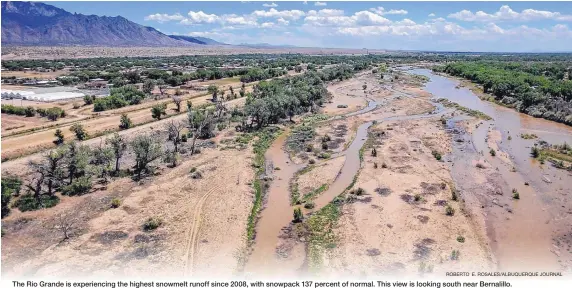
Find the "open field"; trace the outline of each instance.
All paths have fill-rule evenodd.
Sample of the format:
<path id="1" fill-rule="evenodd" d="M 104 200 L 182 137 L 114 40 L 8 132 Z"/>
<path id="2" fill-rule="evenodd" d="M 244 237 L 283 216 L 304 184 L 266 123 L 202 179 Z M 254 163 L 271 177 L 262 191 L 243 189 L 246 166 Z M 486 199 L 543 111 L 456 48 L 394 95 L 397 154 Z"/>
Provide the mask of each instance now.
<path id="1" fill-rule="evenodd" d="M 348 54 L 359 55 L 365 52 L 361 49 L 312 48 L 253 48 L 238 46 L 170 47 L 22 47 L 15 46 L 11 47 L 3 47 L 2 58 L 6 60 L 39 59 L 57 59 L 80 58 L 103 57 L 144 57 L 190 55 L 222 55 L 245 54 L 275 54 L 296 53 L 318 55 L 341 55 Z M 378 51 L 370 50 L 369 53 L 383 53 L 383 50 Z"/>

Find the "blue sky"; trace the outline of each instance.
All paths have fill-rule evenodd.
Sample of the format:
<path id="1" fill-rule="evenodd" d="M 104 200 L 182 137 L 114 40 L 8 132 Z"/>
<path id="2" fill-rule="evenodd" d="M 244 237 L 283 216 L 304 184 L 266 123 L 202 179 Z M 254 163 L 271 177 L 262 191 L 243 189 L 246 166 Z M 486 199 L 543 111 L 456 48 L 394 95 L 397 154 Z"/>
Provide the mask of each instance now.
<path id="1" fill-rule="evenodd" d="M 293 2 L 278 1 L 222 2 L 63 2 L 56 1 L 47 3 L 72 12 L 105 16 L 121 16 L 140 24 L 153 27 L 167 34 L 202 36 L 231 44 L 248 43 L 263 43 L 282 44 L 311 47 L 364 48 L 377 49 L 461 51 L 570 51 L 572 46 L 572 4 L 564 2 L 357 2 L 353 1 Z"/>

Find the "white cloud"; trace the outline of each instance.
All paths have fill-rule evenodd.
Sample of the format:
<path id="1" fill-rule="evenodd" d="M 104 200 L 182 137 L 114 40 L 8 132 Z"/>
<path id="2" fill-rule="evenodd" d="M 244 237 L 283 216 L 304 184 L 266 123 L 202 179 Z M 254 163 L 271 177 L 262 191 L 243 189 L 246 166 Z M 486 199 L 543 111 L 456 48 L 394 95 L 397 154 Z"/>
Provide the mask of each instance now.
<path id="1" fill-rule="evenodd" d="M 278 18 L 280 19 L 277 19 L 278 24 L 286 26 L 289 25 L 289 21 L 286 20 L 282 18 Z"/>
<path id="2" fill-rule="evenodd" d="M 318 1 L 314 3 L 314 6 L 327 6 L 327 3 L 323 2 L 320 2 Z"/>
<path id="3" fill-rule="evenodd" d="M 279 11 L 273 8 L 272 8 L 267 11 L 262 10 L 258 10 L 254 11 L 251 15 L 262 18 L 282 18 L 288 20 L 297 20 L 304 16 L 306 12 L 299 10 L 285 10 Z"/>
<path id="4" fill-rule="evenodd" d="M 306 5 L 307 5 L 307 1 L 303 1 L 303 4 Z"/>
<path id="5" fill-rule="evenodd" d="M 572 15 L 563 15 L 559 12 L 554 12 L 529 9 L 522 10 L 520 13 L 513 10 L 507 5 L 503 5 L 497 12 L 491 14 L 481 11 L 473 12 L 468 10 L 464 10 L 448 15 L 448 18 L 471 22 L 509 21 L 517 21 L 519 22 L 550 19 L 564 21 L 572 21 Z"/>
<path id="6" fill-rule="evenodd" d="M 391 9 L 393 10 L 386 11 L 384 7 L 378 7 L 374 8 L 370 8 L 369 10 L 379 15 L 404 15 L 408 14 L 408 11 L 400 9 L 401 10 L 397 10 Z"/>
<path id="7" fill-rule="evenodd" d="M 262 23 L 261 26 L 263 28 L 270 28 L 274 27 L 275 24 L 271 22 L 264 22 L 266 23 Z"/>
<path id="8" fill-rule="evenodd" d="M 433 13 L 431 13 L 427 16 L 430 17 L 434 17 L 437 16 Z"/>
<path id="9" fill-rule="evenodd" d="M 183 18 L 185 17 L 178 13 L 172 15 L 166 14 L 160 14 L 159 13 L 155 14 L 149 15 L 144 18 L 144 20 L 149 21 L 156 21 L 162 23 L 162 22 L 175 21 L 179 21 L 185 19 Z"/>
<path id="10" fill-rule="evenodd" d="M 221 21 L 225 24 L 247 26 L 255 27 L 259 25 L 258 24 L 256 20 L 248 17 L 236 15 L 234 14 L 226 14 L 228 15 L 223 15 L 220 17 Z"/>
<path id="11" fill-rule="evenodd" d="M 269 4 L 267 3 L 265 3 L 261 6 L 265 7 L 269 7 L 273 8 L 278 7 L 278 4 L 277 4 L 273 2 Z"/>
<path id="12" fill-rule="evenodd" d="M 328 26 L 335 26 L 344 27 L 357 26 L 378 25 L 391 23 L 391 21 L 377 14 L 370 11 L 359 11 L 350 16 L 345 16 L 342 10 L 327 9 L 323 9 L 319 11 L 312 10 L 308 12 L 308 16 L 303 21 L 308 25 L 312 25 L 321 27 Z"/>
<path id="13" fill-rule="evenodd" d="M 188 14 L 188 18 L 182 20 L 180 24 L 192 24 L 209 23 L 214 23 L 220 20 L 219 16 L 218 16 L 214 14 L 208 14 L 202 11 L 194 12 L 196 11 L 189 11 Z"/>

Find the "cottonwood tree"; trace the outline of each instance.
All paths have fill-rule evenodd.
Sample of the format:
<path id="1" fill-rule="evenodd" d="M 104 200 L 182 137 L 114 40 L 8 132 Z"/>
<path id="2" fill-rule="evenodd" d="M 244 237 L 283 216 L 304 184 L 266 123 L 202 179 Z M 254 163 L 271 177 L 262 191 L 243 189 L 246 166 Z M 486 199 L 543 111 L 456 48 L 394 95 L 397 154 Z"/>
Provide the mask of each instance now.
<path id="1" fill-rule="evenodd" d="M 188 111 L 188 125 L 189 129 L 193 134 L 193 139 L 191 145 L 191 155 L 194 154 L 196 141 L 200 136 L 209 136 L 212 132 L 213 117 L 211 112 L 210 114 L 208 110 L 202 110 L 197 109 Z M 204 131 L 209 130 L 211 131 Z"/>
<path id="2" fill-rule="evenodd" d="M 151 79 L 147 79 L 143 84 L 142 91 L 146 94 L 151 94 L 155 86 L 155 81 Z"/>
<path id="3" fill-rule="evenodd" d="M 103 181 L 107 182 L 107 175 L 114 169 L 112 164 L 115 157 L 114 154 L 113 148 L 109 146 L 103 145 L 103 139 L 98 146 L 93 149 L 93 156 L 91 162 L 95 167 L 98 171 L 99 177 L 103 179 Z"/>
<path id="4" fill-rule="evenodd" d="M 85 145 L 79 145 L 75 142 L 71 142 L 67 147 L 65 155 L 65 162 L 67 169 L 67 176 L 69 180 L 70 186 L 73 182 L 73 180 L 83 176 L 86 174 L 89 162 L 89 159 L 91 152 L 89 147 Z"/>
<path id="5" fill-rule="evenodd" d="M 135 158 L 136 163 L 134 169 L 137 174 L 138 179 L 141 179 L 142 172 L 149 172 L 150 170 L 148 166 L 151 162 L 159 158 L 163 155 L 162 146 L 160 140 L 156 137 L 146 134 L 142 134 L 134 137 L 130 144 L 133 150 Z"/>
<path id="6" fill-rule="evenodd" d="M 185 126 L 184 122 L 180 121 L 171 120 L 166 126 L 168 133 L 168 140 L 173 142 L 174 148 L 174 152 L 178 152 L 178 146 L 181 142 L 181 136 L 182 132 L 185 127 Z"/>
<path id="7" fill-rule="evenodd" d="M 173 96 L 172 99 L 173 102 L 176 106 L 176 110 L 177 112 L 181 112 L 181 108 L 182 98 L 179 96 Z"/>
<path id="8" fill-rule="evenodd" d="M 54 192 L 54 188 L 60 185 L 64 176 L 64 172 L 61 166 L 65 156 L 65 150 L 61 148 L 50 152 L 44 155 L 44 160 L 40 162 L 29 161 L 28 165 L 33 174 L 32 178 L 26 186 L 33 194 L 34 199 L 41 204 L 41 198 L 44 183 L 47 187 L 47 193 L 51 196 Z"/>
<path id="9" fill-rule="evenodd" d="M 124 154 L 127 149 L 127 142 L 122 136 L 117 133 L 114 133 L 112 137 L 106 139 L 106 144 L 110 145 L 114 155 L 115 161 L 115 171 L 117 174 L 120 170 L 120 160 Z"/>
<path id="10" fill-rule="evenodd" d="M 158 79 L 156 83 L 159 89 L 161 97 L 162 96 L 163 96 L 165 92 L 167 87 L 169 87 L 164 83 L 166 82 L 162 79 Z"/>
<path id="11" fill-rule="evenodd" d="M 230 99 L 234 99 L 236 98 L 235 95 L 236 97 L 233 86 L 230 86 Z"/>

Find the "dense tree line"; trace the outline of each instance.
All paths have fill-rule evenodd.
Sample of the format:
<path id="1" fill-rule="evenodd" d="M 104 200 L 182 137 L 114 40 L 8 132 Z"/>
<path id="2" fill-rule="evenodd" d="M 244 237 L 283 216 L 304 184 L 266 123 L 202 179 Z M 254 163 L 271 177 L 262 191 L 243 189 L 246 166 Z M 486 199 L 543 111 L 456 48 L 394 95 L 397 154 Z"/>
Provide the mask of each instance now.
<path id="1" fill-rule="evenodd" d="M 567 63 L 546 63 L 504 62 L 476 61 L 478 62 L 457 62 L 434 68 L 434 70 L 443 72 L 470 80 L 481 85 L 484 92 L 492 94 L 496 101 L 535 117 L 540 117 L 572 125 L 572 82 L 570 74 L 572 70 Z"/>
<path id="2" fill-rule="evenodd" d="M 135 105 L 141 103 L 145 97 L 145 93 L 139 90 L 134 86 L 128 85 L 117 88 L 113 88 L 110 92 L 110 96 L 99 98 L 96 99 L 94 103 L 94 111 L 96 112 L 119 108 L 124 107 L 130 105 Z"/>
<path id="3" fill-rule="evenodd" d="M 279 119 L 292 119 L 293 116 L 304 113 L 316 111 L 317 108 L 325 103 L 330 96 L 324 84 L 328 81 L 349 79 L 355 72 L 369 68 L 368 62 L 352 65 L 340 65 L 336 67 L 324 69 L 318 72 L 312 71 L 308 71 L 302 75 L 270 80 L 271 81 L 261 81 L 247 97 L 244 112 L 250 120 L 248 127 L 259 129 L 270 124 L 278 123 Z"/>
<path id="4" fill-rule="evenodd" d="M 58 107 L 47 108 L 35 108 L 31 106 L 24 107 L 7 104 L 1 104 L 1 113 L 12 114 L 21 116 L 32 117 L 36 116 L 36 114 L 41 117 L 45 117 L 53 121 L 66 116 L 65 112 L 62 108 Z"/>

